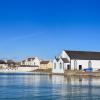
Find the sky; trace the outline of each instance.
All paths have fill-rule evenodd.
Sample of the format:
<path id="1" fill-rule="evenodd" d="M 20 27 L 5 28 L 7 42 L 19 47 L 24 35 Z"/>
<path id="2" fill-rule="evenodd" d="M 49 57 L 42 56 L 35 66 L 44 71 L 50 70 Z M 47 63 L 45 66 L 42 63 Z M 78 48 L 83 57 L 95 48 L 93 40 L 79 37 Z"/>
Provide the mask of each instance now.
<path id="1" fill-rule="evenodd" d="M 63 49 L 72 50 L 77 50 L 96 51 L 100 51 L 100 44 L 99 46 L 100 40 L 100 1 L 98 0 L 0 0 L 0 58 L 3 59 L 22 59 L 26 57 L 33 56 L 37 56 L 44 59 L 51 59 L 53 58 L 60 53 Z"/>

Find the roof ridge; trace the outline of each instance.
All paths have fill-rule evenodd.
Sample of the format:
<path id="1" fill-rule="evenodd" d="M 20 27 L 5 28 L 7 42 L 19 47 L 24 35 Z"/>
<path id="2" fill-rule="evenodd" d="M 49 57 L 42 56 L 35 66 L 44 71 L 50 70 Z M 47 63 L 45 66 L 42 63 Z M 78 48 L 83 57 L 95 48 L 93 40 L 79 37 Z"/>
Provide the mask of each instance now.
<path id="1" fill-rule="evenodd" d="M 88 51 L 70 51 L 66 50 L 65 49 L 66 55 L 67 53 L 70 58 L 71 59 L 75 59 L 88 60 L 100 60 L 100 52 Z"/>
<path id="2" fill-rule="evenodd" d="M 96 53 L 100 53 L 100 51 L 94 51 L 84 50 L 86 51 L 80 50 L 63 50 L 66 52 L 88 52 L 93 53 L 91 52 Z"/>

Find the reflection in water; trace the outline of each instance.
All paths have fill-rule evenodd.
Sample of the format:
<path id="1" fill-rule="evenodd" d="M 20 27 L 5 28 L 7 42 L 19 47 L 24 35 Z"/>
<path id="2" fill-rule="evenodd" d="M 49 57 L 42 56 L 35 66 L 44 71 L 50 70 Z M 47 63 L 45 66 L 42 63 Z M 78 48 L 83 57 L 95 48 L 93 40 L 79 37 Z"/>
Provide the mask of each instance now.
<path id="1" fill-rule="evenodd" d="M 98 92 L 94 93 L 96 92 L 94 91 L 100 91 L 100 79 L 98 79 L 90 77 L 86 78 L 78 77 L 68 77 L 58 76 L 60 77 L 56 76 L 52 76 L 52 83 L 54 86 L 55 88 L 55 84 L 59 84 L 57 85 L 61 84 L 60 87 L 60 91 L 63 96 L 68 99 L 79 100 L 86 100 L 84 99 L 89 100 L 98 100 L 100 99 L 100 95 L 99 92 L 97 93 Z M 95 84 L 96 82 L 97 80 L 97 84 Z"/>
<path id="2" fill-rule="evenodd" d="M 100 88 L 100 79 L 98 78 L 86 77 L 88 78 L 76 77 L 68 77 L 52 75 L 33 75 L 2 75 L 4 74 L 0 75 L 0 100 L 9 100 L 13 99 L 20 100 L 54 100 L 100 100 L 100 92 L 99 94 Z"/>

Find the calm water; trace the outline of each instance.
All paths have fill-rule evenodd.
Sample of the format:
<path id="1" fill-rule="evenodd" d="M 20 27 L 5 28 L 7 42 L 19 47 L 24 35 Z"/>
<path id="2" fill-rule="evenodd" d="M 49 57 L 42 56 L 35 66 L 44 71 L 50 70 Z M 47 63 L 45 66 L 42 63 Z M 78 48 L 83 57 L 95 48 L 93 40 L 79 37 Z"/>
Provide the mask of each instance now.
<path id="1" fill-rule="evenodd" d="M 98 78 L 89 78 L 69 77 L 57 76 L 41 75 L 10 75 L 0 74 L 0 100 L 100 100 L 100 79 Z"/>

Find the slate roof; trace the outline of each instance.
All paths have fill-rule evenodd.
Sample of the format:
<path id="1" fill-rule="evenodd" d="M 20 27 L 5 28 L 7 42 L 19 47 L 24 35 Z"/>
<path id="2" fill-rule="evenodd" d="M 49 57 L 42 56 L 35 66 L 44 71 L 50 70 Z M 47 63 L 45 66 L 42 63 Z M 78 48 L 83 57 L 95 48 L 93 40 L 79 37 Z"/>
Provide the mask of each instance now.
<path id="1" fill-rule="evenodd" d="M 55 58 L 58 63 L 59 59 L 60 58 Z"/>
<path id="2" fill-rule="evenodd" d="M 41 61 L 40 64 L 48 64 L 50 62 L 48 61 Z"/>
<path id="3" fill-rule="evenodd" d="M 71 59 L 75 59 L 84 60 L 100 60 L 100 52 L 96 52 L 84 51 L 76 51 L 64 50 L 68 55 Z"/>
<path id="4" fill-rule="evenodd" d="M 4 60 L 0 60 L 0 64 L 6 64 L 6 62 Z"/>
<path id="5" fill-rule="evenodd" d="M 21 62 L 25 63 L 25 60 L 24 60 Z"/>
<path id="6" fill-rule="evenodd" d="M 28 61 L 34 60 L 36 58 L 32 57 L 34 58 L 28 58 Z"/>
<path id="7" fill-rule="evenodd" d="M 68 59 L 66 58 L 60 58 L 62 59 L 64 63 L 69 63 Z"/>
<path id="8" fill-rule="evenodd" d="M 38 67 L 40 66 L 28 65 L 21 65 L 18 67 Z"/>
<path id="9" fill-rule="evenodd" d="M 12 60 L 7 60 L 7 64 L 15 64 L 17 63 Z"/>

